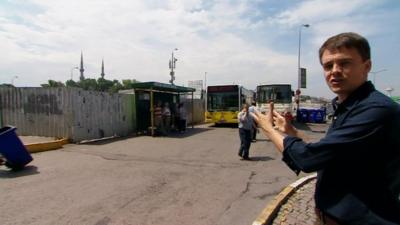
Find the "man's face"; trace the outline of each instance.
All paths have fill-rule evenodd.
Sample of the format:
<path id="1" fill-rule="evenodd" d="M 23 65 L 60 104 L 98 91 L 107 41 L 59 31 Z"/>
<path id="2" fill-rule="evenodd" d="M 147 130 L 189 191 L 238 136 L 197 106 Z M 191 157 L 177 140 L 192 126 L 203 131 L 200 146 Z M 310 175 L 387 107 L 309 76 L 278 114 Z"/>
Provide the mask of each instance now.
<path id="1" fill-rule="evenodd" d="M 325 79 L 329 87 L 334 93 L 338 95 L 339 100 L 342 101 L 346 99 L 351 93 L 364 83 L 367 79 L 368 74 L 371 68 L 371 61 L 369 60 L 363 61 L 357 50 L 354 48 L 347 48 L 343 47 L 338 49 L 332 50 L 325 50 L 322 55 L 321 59 L 322 65 L 324 71 Z"/>

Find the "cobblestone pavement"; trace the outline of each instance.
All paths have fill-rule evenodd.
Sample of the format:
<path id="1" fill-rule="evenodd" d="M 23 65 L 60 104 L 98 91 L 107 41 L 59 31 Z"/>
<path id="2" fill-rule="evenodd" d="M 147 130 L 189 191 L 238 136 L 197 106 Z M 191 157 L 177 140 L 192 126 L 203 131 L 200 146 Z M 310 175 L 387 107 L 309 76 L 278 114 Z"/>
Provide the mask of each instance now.
<path id="1" fill-rule="evenodd" d="M 320 224 L 319 220 L 316 216 L 314 210 L 315 206 L 314 199 L 314 191 L 315 187 L 316 179 L 314 179 L 309 182 L 297 190 L 295 192 L 292 196 L 290 196 L 286 203 L 283 204 L 279 210 L 277 215 L 271 224 L 276 225 L 304 225 L 308 224 L 311 225 L 315 225 Z"/>

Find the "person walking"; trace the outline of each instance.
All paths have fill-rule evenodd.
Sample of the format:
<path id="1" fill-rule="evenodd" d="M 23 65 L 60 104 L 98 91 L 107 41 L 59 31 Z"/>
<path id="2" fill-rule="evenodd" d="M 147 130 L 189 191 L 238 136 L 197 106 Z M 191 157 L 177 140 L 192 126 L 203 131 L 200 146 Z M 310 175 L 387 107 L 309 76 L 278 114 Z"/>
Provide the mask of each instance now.
<path id="1" fill-rule="evenodd" d="M 166 101 L 162 110 L 162 114 L 164 130 L 163 135 L 168 135 L 170 131 L 171 119 L 171 112 L 168 101 L 167 103 Z"/>
<path id="2" fill-rule="evenodd" d="M 179 121 L 179 131 L 182 133 L 186 131 L 187 113 L 187 112 L 184 106 L 184 103 L 180 103 L 179 106 L 179 116 L 180 114 Z"/>
<path id="3" fill-rule="evenodd" d="M 334 110 L 333 120 L 325 137 L 317 142 L 307 144 L 304 140 L 304 135 L 289 123 L 284 117 L 272 110 L 266 115 L 256 112 L 253 116 L 266 136 L 270 138 L 279 151 L 283 153 L 283 160 L 295 173 L 317 171 L 317 182 L 315 190 L 315 198 L 316 212 L 323 224 L 364 225 L 389 225 L 400 224 L 400 140 L 399 136 L 400 124 L 400 106 L 388 97 L 375 89 L 373 84 L 367 78 L 372 66 L 369 42 L 359 34 L 349 32 L 338 34 L 326 40 L 319 50 L 319 57 L 323 70 L 326 82 L 331 91 L 337 95 L 333 100 Z"/>
<path id="4" fill-rule="evenodd" d="M 164 133 L 162 117 L 162 103 L 161 101 L 157 101 L 157 103 L 154 107 L 154 123 L 157 133 L 157 134 Z"/>
<path id="5" fill-rule="evenodd" d="M 172 122 L 174 131 L 178 131 L 179 133 L 180 129 L 180 113 L 179 111 L 180 107 L 179 107 L 181 103 L 178 103 L 178 102 L 174 104 L 172 115 L 173 120 Z"/>
<path id="6" fill-rule="evenodd" d="M 258 126 L 256 121 L 254 119 L 253 121 L 253 125 L 251 131 L 251 140 L 252 142 L 256 142 L 256 138 L 258 131 Z M 253 101 L 251 103 L 251 107 L 250 105 L 249 110 L 250 113 L 255 113 L 253 112 L 258 111 L 258 109 L 256 105 L 256 103 L 257 102 Z"/>
<path id="7" fill-rule="evenodd" d="M 253 119 L 250 115 L 249 112 L 249 108 L 248 104 L 244 103 L 241 111 L 238 115 L 239 128 L 240 146 L 238 154 L 244 160 L 249 160 L 249 151 L 251 143 L 251 130 L 253 127 Z"/>

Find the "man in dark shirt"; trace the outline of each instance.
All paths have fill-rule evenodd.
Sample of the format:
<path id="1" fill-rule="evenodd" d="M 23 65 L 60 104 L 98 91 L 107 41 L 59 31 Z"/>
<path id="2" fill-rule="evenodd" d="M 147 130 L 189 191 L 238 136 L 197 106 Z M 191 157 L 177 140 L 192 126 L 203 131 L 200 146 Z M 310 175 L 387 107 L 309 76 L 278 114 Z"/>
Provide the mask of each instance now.
<path id="1" fill-rule="evenodd" d="M 361 225 L 376 224 L 400 224 L 400 106 L 388 97 L 376 90 L 373 85 L 368 79 L 368 74 L 371 68 L 370 49 L 368 42 L 364 37 L 354 33 L 342 33 L 328 39 L 319 50 L 320 61 L 324 71 L 325 79 L 329 87 L 337 96 L 333 101 L 335 109 L 333 121 L 325 137 L 316 143 L 305 143 L 300 132 L 276 112 L 270 111 L 266 116 L 257 112 L 253 115 L 263 131 L 283 154 L 283 161 L 293 170 L 297 173 L 318 171 L 315 198 L 316 207 L 322 218 L 337 224 L 357 224 Z"/>

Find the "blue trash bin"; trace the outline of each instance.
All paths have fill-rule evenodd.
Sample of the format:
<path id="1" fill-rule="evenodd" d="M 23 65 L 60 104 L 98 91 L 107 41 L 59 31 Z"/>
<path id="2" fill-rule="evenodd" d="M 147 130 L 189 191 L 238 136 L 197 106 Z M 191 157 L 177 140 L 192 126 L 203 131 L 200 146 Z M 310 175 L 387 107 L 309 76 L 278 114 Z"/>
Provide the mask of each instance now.
<path id="1" fill-rule="evenodd" d="M 325 110 L 321 109 L 319 109 L 315 110 L 315 112 L 314 119 L 316 123 L 324 123 L 325 121 Z"/>
<path id="2" fill-rule="evenodd" d="M 308 122 L 308 114 L 309 114 L 307 109 L 299 109 L 297 112 L 297 120 L 298 122 L 302 122 L 304 123 Z"/>
<path id="3" fill-rule="evenodd" d="M 325 122 L 325 111 L 320 109 L 310 109 L 309 112 L 309 122 L 312 123 L 321 123 Z"/>
<path id="4" fill-rule="evenodd" d="M 309 123 L 316 123 L 316 110 L 314 109 L 308 109 L 309 114 L 308 115 L 308 119 Z"/>
<path id="5" fill-rule="evenodd" d="M 13 169 L 20 169 L 33 160 L 30 154 L 27 150 L 24 145 L 15 132 L 16 128 L 10 126 L 6 126 L 0 129 L 0 153 L 6 160 L 6 166 L 7 166 Z"/>

